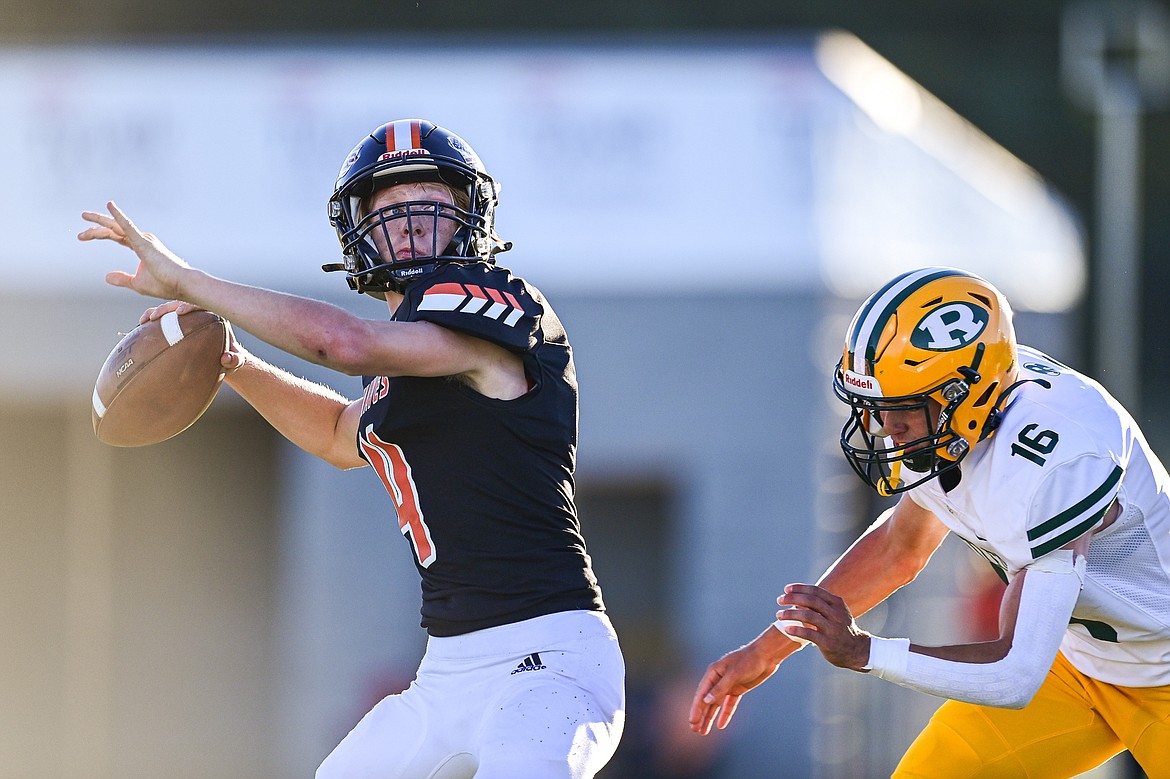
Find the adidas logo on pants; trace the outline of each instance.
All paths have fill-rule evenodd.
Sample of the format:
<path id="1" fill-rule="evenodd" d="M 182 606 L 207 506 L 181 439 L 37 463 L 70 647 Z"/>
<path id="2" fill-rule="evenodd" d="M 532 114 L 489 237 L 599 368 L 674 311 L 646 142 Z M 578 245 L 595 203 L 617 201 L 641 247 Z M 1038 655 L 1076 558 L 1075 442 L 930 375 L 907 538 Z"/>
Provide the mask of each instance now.
<path id="1" fill-rule="evenodd" d="M 539 653 L 534 653 L 525 657 L 521 663 L 511 672 L 511 676 L 522 672 L 531 671 L 542 670 L 546 668 L 542 663 Z"/>

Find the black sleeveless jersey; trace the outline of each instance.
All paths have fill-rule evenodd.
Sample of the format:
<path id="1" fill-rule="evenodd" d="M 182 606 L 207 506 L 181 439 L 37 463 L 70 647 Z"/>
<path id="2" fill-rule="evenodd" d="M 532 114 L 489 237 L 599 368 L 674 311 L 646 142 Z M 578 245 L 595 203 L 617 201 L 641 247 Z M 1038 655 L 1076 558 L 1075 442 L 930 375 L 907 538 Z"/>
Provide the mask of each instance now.
<path id="1" fill-rule="evenodd" d="M 427 321 L 498 344 L 521 355 L 531 388 L 524 396 L 507 402 L 482 396 L 458 378 L 367 377 L 358 441 L 361 454 L 379 475 L 396 506 L 399 527 L 411 545 L 422 580 L 422 626 L 433 636 L 451 636 L 565 610 L 603 610 L 601 594 L 587 555 L 574 504 L 574 475 L 578 420 L 577 387 L 571 349 L 561 323 L 537 289 L 502 268 L 474 263 L 446 265 L 410 285 L 393 319 L 400 321 Z"/>

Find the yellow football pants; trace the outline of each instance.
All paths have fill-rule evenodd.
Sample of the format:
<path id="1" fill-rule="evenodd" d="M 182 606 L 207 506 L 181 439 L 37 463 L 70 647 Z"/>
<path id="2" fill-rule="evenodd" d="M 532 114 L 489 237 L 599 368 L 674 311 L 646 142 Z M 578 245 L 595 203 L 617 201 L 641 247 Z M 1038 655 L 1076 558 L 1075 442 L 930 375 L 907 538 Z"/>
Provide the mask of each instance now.
<path id="1" fill-rule="evenodd" d="M 1170 686 L 1146 688 L 1116 686 L 1094 680 L 1077 671 L 1060 653 L 1033 701 L 1019 711 L 949 701 L 942 705 L 907 751 L 892 776 L 896 779 L 952 779 L 985 778 L 1067 779 L 1101 764 L 1127 748 L 1151 779 L 1170 779 Z"/>

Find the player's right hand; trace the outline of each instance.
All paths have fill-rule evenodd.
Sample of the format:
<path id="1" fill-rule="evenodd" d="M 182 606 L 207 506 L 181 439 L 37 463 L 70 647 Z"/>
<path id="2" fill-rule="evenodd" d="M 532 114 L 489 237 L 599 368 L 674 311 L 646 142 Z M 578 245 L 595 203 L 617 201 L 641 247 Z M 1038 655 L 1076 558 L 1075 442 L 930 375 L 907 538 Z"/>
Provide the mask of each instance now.
<path id="1" fill-rule="evenodd" d="M 179 280 L 182 273 L 190 269 L 189 265 L 173 253 L 152 234 L 142 232 L 117 206 L 112 200 L 107 205 L 108 214 L 91 211 L 82 212 L 82 219 L 96 225 L 77 234 L 80 241 L 109 240 L 133 250 L 139 259 L 138 269 L 132 274 L 121 271 L 112 271 L 106 275 L 106 282 L 113 286 L 128 288 L 143 295 L 161 298 L 182 297 Z"/>

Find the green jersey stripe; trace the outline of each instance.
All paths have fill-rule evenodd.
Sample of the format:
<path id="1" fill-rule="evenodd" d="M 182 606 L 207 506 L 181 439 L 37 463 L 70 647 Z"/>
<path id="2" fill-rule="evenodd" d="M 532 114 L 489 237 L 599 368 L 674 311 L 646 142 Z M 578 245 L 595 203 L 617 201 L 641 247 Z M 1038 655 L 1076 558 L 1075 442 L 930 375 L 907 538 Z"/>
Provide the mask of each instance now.
<path id="1" fill-rule="evenodd" d="M 1123 472 L 1121 466 L 1115 466 L 1114 470 L 1100 486 L 1091 494 L 1070 508 L 1032 528 L 1027 531 L 1028 540 L 1033 541 L 1058 529 L 1070 522 L 1075 520 L 1086 511 L 1099 502 L 1115 488 Z"/>
<path id="2" fill-rule="evenodd" d="M 1102 519 L 1112 503 L 1112 501 L 1101 510 L 1079 524 L 1058 536 L 1031 549 L 1031 557 L 1035 560 L 1061 547 L 1077 538 Z"/>

